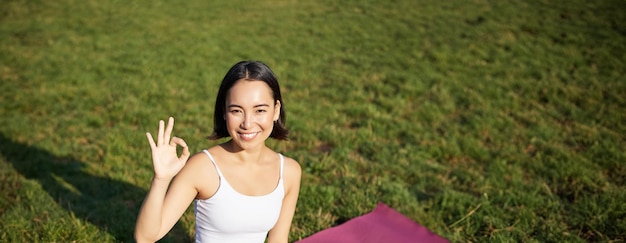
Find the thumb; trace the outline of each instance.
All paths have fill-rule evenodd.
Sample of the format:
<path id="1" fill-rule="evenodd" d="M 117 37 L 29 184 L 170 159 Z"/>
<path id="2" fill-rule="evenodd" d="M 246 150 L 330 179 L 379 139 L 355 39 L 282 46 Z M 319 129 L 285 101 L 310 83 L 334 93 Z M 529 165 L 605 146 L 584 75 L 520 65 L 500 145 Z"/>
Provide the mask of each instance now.
<path id="1" fill-rule="evenodd" d="M 171 142 L 179 145 L 183 148 L 182 153 L 180 159 L 184 160 L 186 161 L 190 156 L 190 152 L 188 146 L 184 140 L 180 138 L 176 137 L 173 137 Z"/>

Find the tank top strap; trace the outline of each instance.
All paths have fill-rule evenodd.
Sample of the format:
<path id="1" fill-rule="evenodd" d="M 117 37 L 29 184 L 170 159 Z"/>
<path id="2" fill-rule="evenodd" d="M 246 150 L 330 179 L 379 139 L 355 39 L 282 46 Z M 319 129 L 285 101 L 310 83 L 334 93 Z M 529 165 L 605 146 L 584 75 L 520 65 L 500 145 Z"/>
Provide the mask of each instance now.
<path id="1" fill-rule="evenodd" d="M 220 178 L 223 178 L 223 176 L 220 170 L 211 154 L 205 149 L 206 150 L 202 150 L 202 152 L 204 152 L 208 157 L 213 164 L 216 169 L 217 172 Z"/>
<path id="2" fill-rule="evenodd" d="M 283 155 L 279 153 L 280 161 L 280 170 L 279 172 L 280 174 L 279 177 L 280 175 L 279 179 L 282 179 L 283 177 L 284 160 L 284 159 Z"/>

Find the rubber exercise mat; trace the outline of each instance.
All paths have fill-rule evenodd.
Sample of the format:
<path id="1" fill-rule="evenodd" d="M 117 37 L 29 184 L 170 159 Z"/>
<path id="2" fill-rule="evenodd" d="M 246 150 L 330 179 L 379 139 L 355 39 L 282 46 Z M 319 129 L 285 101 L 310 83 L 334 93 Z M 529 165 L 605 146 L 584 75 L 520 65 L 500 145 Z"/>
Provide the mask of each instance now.
<path id="1" fill-rule="evenodd" d="M 364 215 L 354 218 L 340 225 L 323 230 L 295 243 L 330 243 L 334 242 L 341 243 L 387 243 L 422 242 L 443 243 L 448 241 L 390 207 L 380 202 L 373 211 Z"/>

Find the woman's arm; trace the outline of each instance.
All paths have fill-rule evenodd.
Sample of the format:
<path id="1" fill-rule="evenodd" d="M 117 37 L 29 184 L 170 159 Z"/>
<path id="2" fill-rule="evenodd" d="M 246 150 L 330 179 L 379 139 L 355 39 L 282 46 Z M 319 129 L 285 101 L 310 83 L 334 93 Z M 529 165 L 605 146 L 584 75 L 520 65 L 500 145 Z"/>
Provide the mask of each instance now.
<path id="1" fill-rule="evenodd" d="M 151 188 L 141 208 L 137 222 L 135 233 L 135 238 L 137 242 L 154 242 L 166 235 L 181 217 L 198 193 L 198 188 L 195 183 L 195 178 L 206 178 L 206 175 L 199 175 L 207 169 L 201 165 L 201 161 L 195 155 L 187 162 L 185 166 L 171 182 L 168 190 L 167 184 L 153 179 Z"/>
<path id="2" fill-rule="evenodd" d="M 190 155 L 188 147 L 182 138 L 171 137 L 174 123 L 174 119 L 170 117 L 166 128 L 163 120 L 159 122 L 159 129 L 156 143 L 149 132 L 146 135 L 152 151 L 152 157 L 154 170 L 155 174 L 148 193 L 140 210 L 137 221 L 135 231 L 135 237 L 138 242 L 152 242 L 156 241 L 165 235 L 172 227 L 188 206 L 197 193 L 192 183 L 187 179 L 173 179 L 183 168 Z M 183 147 L 183 151 L 180 157 L 177 156 L 176 147 L 179 145 Z M 180 178 L 186 178 L 182 174 Z"/>
<path id="3" fill-rule="evenodd" d="M 290 228 L 295 211 L 299 193 L 301 176 L 301 167 L 296 161 L 290 158 L 285 158 L 284 172 L 283 178 L 286 189 L 279 218 L 276 224 L 269 232 L 267 240 L 268 243 L 287 243 L 289 235 Z"/>

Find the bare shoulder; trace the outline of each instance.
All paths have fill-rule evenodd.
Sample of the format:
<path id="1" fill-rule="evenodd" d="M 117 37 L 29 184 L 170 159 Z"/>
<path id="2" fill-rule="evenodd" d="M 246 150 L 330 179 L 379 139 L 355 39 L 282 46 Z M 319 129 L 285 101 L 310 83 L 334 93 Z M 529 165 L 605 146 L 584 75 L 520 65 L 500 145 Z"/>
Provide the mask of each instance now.
<path id="1" fill-rule="evenodd" d="M 184 178 L 196 189 L 198 193 L 197 198 L 204 199 L 211 197 L 216 192 L 219 185 L 219 177 L 215 168 L 207 155 L 202 152 L 198 152 L 190 157 L 181 171 L 176 177 Z"/>
<path id="2" fill-rule="evenodd" d="M 298 180 L 299 181 L 301 176 L 302 170 L 300 165 L 297 161 L 292 158 L 284 156 L 284 176 L 294 180 Z"/>
<path id="3" fill-rule="evenodd" d="M 184 167 L 179 173 L 176 177 L 184 177 L 191 181 L 197 185 L 197 182 L 208 176 L 214 169 L 214 168 L 208 158 L 202 151 L 191 156 L 187 161 Z"/>
<path id="4" fill-rule="evenodd" d="M 291 170 L 290 169 L 301 171 L 301 167 L 299 163 L 299 162 L 292 158 L 291 157 L 283 156 L 284 158 L 284 165 L 287 170 Z"/>
<path id="5" fill-rule="evenodd" d="M 295 160 L 289 157 L 284 156 L 284 165 L 283 178 L 285 185 L 286 195 L 293 195 L 287 197 L 290 198 L 297 197 L 299 190 L 301 182 L 302 170 L 300 164 Z"/>
<path id="6" fill-rule="evenodd" d="M 198 152 L 191 156 L 186 163 L 185 166 L 186 169 L 199 169 L 211 166 L 208 156 L 202 152 Z"/>

